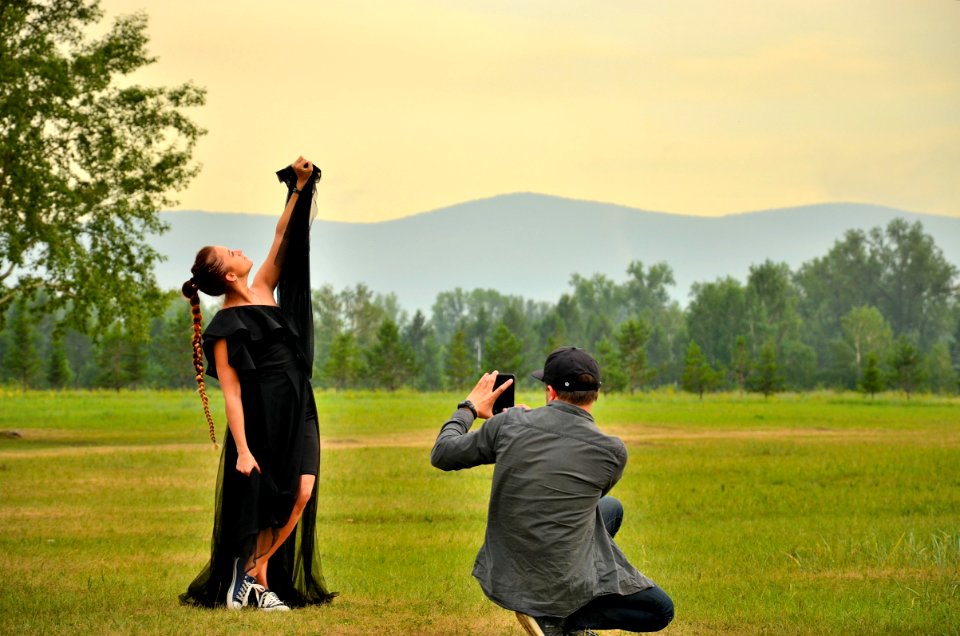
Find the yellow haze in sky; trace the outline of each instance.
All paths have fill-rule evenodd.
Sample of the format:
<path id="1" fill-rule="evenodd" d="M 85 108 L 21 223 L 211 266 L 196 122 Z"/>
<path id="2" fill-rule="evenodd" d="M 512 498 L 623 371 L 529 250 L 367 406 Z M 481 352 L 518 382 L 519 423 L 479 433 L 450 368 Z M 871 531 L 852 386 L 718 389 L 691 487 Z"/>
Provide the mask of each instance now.
<path id="1" fill-rule="evenodd" d="M 150 49 L 160 60 L 135 76 L 140 83 L 172 85 L 189 80 L 208 89 L 208 104 L 191 115 L 208 130 L 194 154 L 204 170 L 179 197 L 179 208 L 278 214 L 283 198 L 272 172 L 304 153 L 325 170 L 319 200 L 322 218 L 365 222 L 394 218 L 500 193 L 530 191 L 684 214 L 715 215 L 828 201 L 855 201 L 960 217 L 960 2 L 953 0 L 902 0 L 673 2 L 556 0 L 283 2 L 197 0 L 103 0 L 108 17 L 144 9 L 150 17 Z"/>

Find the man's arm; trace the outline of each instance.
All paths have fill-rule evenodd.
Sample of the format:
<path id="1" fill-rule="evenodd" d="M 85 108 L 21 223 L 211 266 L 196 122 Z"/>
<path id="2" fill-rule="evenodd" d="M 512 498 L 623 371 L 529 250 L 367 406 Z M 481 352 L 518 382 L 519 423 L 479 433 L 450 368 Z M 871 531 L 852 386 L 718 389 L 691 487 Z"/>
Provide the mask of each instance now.
<path id="1" fill-rule="evenodd" d="M 441 428 L 431 454 L 431 462 L 434 467 L 447 471 L 473 467 L 478 465 L 493 463 L 495 459 L 494 436 L 494 428 L 489 421 L 477 431 L 469 432 L 475 418 L 469 410 L 464 408 L 456 410 L 451 417 Z"/>
<path id="2" fill-rule="evenodd" d="M 614 454 L 615 461 L 609 483 L 602 491 L 602 495 L 606 495 L 619 481 L 622 477 L 627 463 L 627 452 L 625 446 L 621 440 L 617 439 L 618 447 Z"/>
<path id="3" fill-rule="evenodd" d="M 477 417 L 487 419 L 492 418 L 492 409 L 497 397 L 512 384 L 512 379 L 497 388 L 493 387 L 498 372 L 494 371 L 483 375 L 466 399 L 475 407 L 473 412 L 466 407 L 458 408 L 442 427 L 431 453 L 431 461 L 432 465 L 443 470 L 456 470 L 495 462 L 495 441 L 497 420 L 488 421 L 480 430 L 472 433 L 468 431 Z"/>

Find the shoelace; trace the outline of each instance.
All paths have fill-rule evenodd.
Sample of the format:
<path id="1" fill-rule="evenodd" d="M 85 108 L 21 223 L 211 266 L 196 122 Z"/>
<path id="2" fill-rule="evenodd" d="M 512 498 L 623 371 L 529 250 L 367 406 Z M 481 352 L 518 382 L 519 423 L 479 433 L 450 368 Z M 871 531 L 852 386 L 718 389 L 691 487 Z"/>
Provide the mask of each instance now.
<path id="1" fill-rule="evenodd" d="M 261 592 L 259 604 L 261 608 L 273 608 L 285 605 L 274 592 L 270 590 Z"/>
<path id="2" fill-rule="evenodd" d="M 262 595 L 265 589 L 262 585 L 256 583 L 250 578 L 245 576 L 240 588 L 239 593 L 241 599 L 244 604 L 247 604 L 251 591 L 255 590 Z"/>

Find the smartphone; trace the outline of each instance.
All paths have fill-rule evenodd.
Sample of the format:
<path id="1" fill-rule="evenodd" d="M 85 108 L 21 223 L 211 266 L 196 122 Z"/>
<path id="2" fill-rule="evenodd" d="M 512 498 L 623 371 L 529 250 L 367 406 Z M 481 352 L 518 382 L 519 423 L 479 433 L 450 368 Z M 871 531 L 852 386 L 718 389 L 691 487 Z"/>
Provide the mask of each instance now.
<path id="1" fill-rule="evenodd" d="M 516 382 L 514 374 L 503 373 L 499 373 L 495 379 L 494 388 L 495 390 L 509 379 L 514 381 L 497 399 L 494 404 L 492 412 L 495 415 L 501 412 L 506 408 L 513 407 L 515 403 L 515 384 Z"/>

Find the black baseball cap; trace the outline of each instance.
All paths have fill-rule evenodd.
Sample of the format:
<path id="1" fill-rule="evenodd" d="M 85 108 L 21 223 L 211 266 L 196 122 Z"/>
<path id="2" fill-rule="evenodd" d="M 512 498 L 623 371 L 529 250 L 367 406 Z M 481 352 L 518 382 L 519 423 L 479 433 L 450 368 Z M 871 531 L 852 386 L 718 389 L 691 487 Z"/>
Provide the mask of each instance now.
<path id="1" fill-rule="evenodd" d="M 599 389 L 601 385 L 600 369 L 598 363 L 586 350 L 575 347 L 562 347 L 555 350 L 548 355 L 542 370 L 534 371 L 531 375 L 536 379 L 541 381 L 559 391 L 590 391 Z M 589 374 L 595 379 L 595 383 L 581 383 L 579 377 L 585 374 Z"/>

